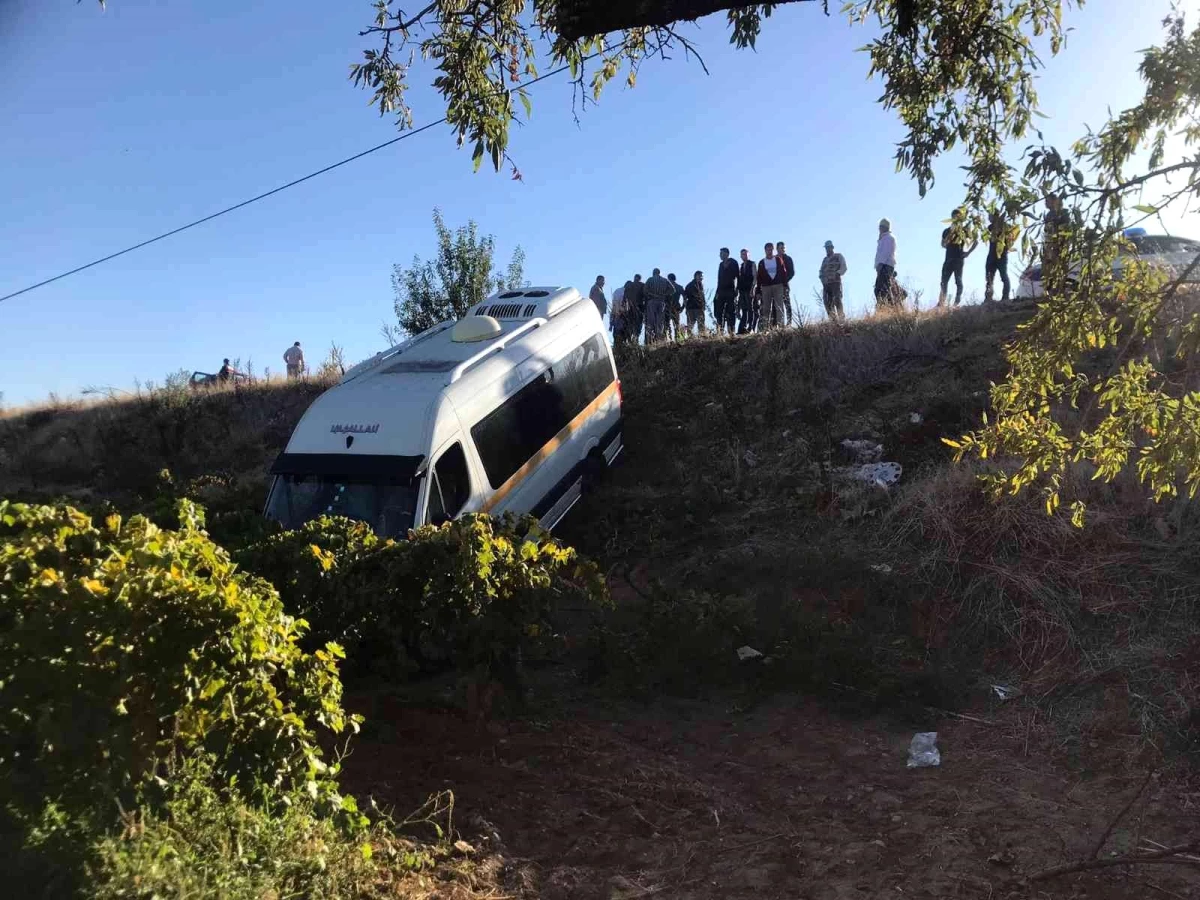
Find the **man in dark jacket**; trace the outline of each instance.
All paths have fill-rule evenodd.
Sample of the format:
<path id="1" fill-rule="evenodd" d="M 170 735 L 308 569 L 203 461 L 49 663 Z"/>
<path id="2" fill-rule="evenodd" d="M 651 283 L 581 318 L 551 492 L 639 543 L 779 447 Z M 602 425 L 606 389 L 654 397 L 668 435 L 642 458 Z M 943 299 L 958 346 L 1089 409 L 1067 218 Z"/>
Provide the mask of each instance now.
<path id="1" fill-rule="evenodd" d="M 755 265 L 750 259 L 748 250 L 743 248 L 740 253 L 741 261 L 737 282 L 737 286 L 739 302 L 739 313 L 738 334 L 752 333 L 757 328 L 757 312 L 754 302 L 756 271 Z"/>
<path id="2" fill-rule="evenodd" d="M 672 340 L 677 340 L 679 336 L 681 315 L 684 307 L 685 291 L 684 286 L 678 283 L 674 273 L 669 273 L 667 278 L 674 288 L 676 297 L 667 305 L 667 336 Z"/>
<path id="3" fill-rule="evenodd" d="M 794 260 L 785 251 L 785 245 L 784 241 L 777 241 L 776 246 L 776 255 L 784 265 L 786 274 L 786 280 L 784 284 L 784 302 L 786 313 L 786 325 L 791 326 L 793 322 L 793 309 L 790 292 L 790 282 L 795 276 L 795 267 Z"/>
<path id="4" fill-rule="evenodd" d="M 696 271 L 692 280 L 685 289 L 686 326 L 690 335 L 693 330 L 693 326 L 697 326 L 700 334 L 705 334 L 704 314 L 705 310 L 705 299 L 703 281 L 703 275 L 701 271 Z"/>
<path id="5" fill-rule="evenodd" d="M 639 341 L 645 314 L 645 308 L 644 285 L 640 274 L 635 274 L 633 281 L 627 281 L 624 287 L 624 298 L 627 304 L 626 327 L 626 339 L 635 344 Z"/>
<path id="6" fill-rule="evenodd" d="M 719 252 L 720 259 L 714 303 L 715 330 L 719 334 L 727 332 L 733 335 L 736 308 L 737 286 L 739 271 L 738 264 L 730 258 L 729 248 L 721 248 Z"/>

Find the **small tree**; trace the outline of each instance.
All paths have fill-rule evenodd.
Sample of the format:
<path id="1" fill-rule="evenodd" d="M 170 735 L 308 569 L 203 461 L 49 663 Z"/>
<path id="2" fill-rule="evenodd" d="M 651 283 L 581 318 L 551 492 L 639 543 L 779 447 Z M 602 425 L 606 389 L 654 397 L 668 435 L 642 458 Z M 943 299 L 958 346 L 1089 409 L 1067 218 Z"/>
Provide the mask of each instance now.
<path id="1" fill-rule="evenodd" d="M 410 268 L 394 265 L 392 280 L 395 293 L 395 311 L 401 328 L 411 334 L 416 334 L 442 321 L 466 315 L 470 309 L 483 302 L 492 291 L 518 287 L 524 284 L 523 265 L 526 256 L 519 246 L 514 252 L 506 272 L 502 275 L 493 275 L 494 235 L 479 236 L 477 223 L 472 220 L 452 231 L 446 226 L 440 209 L 434 208 L 433 219 L 438 245 L 436 258 L 424 261 L 416 255 Z"/>
<path id="2" fill-rule="evenodd" d="M 1143 260 L 1124 235 L 1125 227 L 1159 218 L 1164 210 L 1192 203 L 1200 193 L 1200 28 L 1187 30 L 1181 13 L 1167 18 L 1164 43 L 1145 51 L 1140 69 L 1146 92 L 1140 103 L 1111 117 L 1098 131 L 1088 133 L 1066 153 L 1049 146 L 1030 147 L 1022 182 L 1004 200 L 1008 214 L 1030 216 L 1043 197 L 1056 196 L 1064 205 L 1023 235 L 1024 249 L 1042 260 L 1046 298 L 1005 349 L 1010 367 L 1007 379 L 991 388 L 992 412 L 981 428 L 950 443 L 959 459 L 970 454 L 1001 463 L 986 479 L 996 495 L 1040 487 L 1049 513 L 1058 509 L 1073 466 L 1107 482 L 1131 471 L 1154 500 L 1200 493 L 1200 255 L 1190 252 L 1167 269 Z M 1074 522 L 1083 522 L 1084 502 L 1070 496 Z"/>

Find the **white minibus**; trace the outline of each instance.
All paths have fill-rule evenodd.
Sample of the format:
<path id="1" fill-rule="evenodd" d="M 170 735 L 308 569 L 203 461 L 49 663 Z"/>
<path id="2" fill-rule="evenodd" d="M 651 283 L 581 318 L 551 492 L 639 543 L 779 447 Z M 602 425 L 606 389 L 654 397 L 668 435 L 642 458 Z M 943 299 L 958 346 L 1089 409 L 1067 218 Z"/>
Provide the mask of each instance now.
<path id="1" fill-rule="evenodd" d="M 589 485 L 615 461 L 622 448 L 622 399 L 613 356 L 595 305 L 573 288 L 528 288 L 495 294 L 460 320 L 444 322 L 357 365 L 309 406 L 275 463 L 265 514 L 290 529 L 321 515 L 341 515 L 366 522 L 382 537 L 401 537 L 416 525 L 442 523 L 467 512 L 534 514 L 549 529 L 558 524 Z"/>

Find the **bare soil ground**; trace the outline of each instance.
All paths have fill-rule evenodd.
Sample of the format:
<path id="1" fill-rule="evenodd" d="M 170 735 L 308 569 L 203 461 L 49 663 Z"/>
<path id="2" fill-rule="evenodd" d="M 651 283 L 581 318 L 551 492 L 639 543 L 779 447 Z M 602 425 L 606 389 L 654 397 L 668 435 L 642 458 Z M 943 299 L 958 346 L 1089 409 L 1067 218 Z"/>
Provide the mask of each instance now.
<path id="1" fill-rule="evenodd" d="M 906 768 L 910 732 L 881 719 L 856 720 L 837 716 L 810 700 L 780 696 L 746 713 L 721 702 L 663 702 L 635 707 L 573 706 L 544 721 L 534 717 L 479 729 L 455 713 L 415 709 L 376 695 L 368 703 L 373 727 L 346 761 L 346 787 L 401 812 L 419 806 L 432 789 L 451 789 L 457 797 L 455 823 L 478 847 L 501 852 L 511 865 L 507 880 L 510 896 L 617 900 L 637 897 L 841 900 L 845 898 L 1200 897 L 1200 868 L 1163 865 L 1116 867 L 1024 885 L 1021 879 L 1051 867 L 1091 857 L 1097 840 L 1146 779 L 1134 759 L 1086 772 L 1056 760 L 1009 714 L 986 723 L 953 718 L 937 723 L 943 764 L 937 768 Z M 1185 840 L 1200 820 L 1200 787 L 1167 773 L 1154 777 L 1106 843 L 1101 856 Z"/>

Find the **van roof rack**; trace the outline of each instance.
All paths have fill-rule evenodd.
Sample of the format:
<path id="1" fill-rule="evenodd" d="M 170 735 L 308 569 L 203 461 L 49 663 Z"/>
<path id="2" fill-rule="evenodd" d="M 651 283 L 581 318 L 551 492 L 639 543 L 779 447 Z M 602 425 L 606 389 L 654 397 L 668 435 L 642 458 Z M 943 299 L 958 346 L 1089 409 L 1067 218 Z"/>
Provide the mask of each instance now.
<path id="1" fill-rule="evenodd" d="M 461 378 L 465 372 L 492 354 L 501 352 L 505 349 L 517 338 L 547 323 L 547 319 L 539 317 L 531 320 L 523 324 L 504 335 L 500 339 L 459 363 L 451 372 L 446 384 L 452 384 Z"/>
<path id="2" fill-rule="evenodd" d="M 409 340 L 380 352 L 352 367 L 341 379 L 341 383 L 346 383 L 375 368 L 385 361 L 408 351 L 427 340 L 451 328 L 456 324 L 458 320 L 448 320 L 430 327 Z"/>

